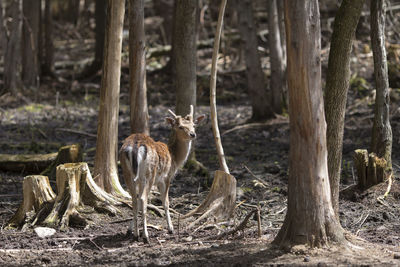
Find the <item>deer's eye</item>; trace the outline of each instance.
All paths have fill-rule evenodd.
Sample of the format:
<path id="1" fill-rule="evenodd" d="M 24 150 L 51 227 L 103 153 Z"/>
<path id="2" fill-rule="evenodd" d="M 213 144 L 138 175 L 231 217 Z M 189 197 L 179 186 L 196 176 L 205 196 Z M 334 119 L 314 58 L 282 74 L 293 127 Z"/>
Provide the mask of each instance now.
<path id="1" fill-rule="evenodd" d="M 179 129 L 183 130 L 185 128 L 183 126 L 179 126 Z"/>

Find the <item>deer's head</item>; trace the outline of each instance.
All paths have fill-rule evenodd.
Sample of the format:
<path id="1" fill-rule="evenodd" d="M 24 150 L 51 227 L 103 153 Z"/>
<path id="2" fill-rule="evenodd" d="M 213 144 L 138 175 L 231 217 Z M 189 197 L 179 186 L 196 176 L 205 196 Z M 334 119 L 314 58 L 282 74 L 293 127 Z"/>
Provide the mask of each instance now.
<path id="1" fill-rule="evenodd" d="M 194 121 L 193 116 L 193 107 L 191 104 L 190 109 L 190 113 L 184 117 L 176 115 L 174 112 L 169 109 L 168 112 L 174 117 L 172 118 L 170 117 L 166 117 L 166 121 L 171 125 L 176 134 L 178 139 L 185 140 L 192 140 L 196 138 L 195 127 L 205 118 L 205 114 L 199 115 Z"/>

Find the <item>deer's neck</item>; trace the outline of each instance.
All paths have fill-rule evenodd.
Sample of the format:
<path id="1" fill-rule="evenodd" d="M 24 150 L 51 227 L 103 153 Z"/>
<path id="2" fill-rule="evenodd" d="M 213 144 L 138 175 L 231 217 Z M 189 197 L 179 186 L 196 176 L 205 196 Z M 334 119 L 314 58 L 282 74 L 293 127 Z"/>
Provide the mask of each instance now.
<path id="1" fill-rule="evenodd" d="M 172 133 L 169 144 L 168 145 L 175 171 L 183 165 L 187 159 L 188 156 L 190 152 L 192 140 L 181 140 L 176 137 L 176 133 Z"/>

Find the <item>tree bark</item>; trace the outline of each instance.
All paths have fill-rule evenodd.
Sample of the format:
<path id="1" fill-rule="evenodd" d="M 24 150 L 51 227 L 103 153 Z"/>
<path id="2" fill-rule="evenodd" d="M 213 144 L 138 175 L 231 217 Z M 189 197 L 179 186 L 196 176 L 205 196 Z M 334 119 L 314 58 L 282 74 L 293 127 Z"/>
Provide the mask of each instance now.
<path id="1" fill-rule="evenodd" d="M 327 127 L 328 166 L 333 208 L 337 217 L 339 210 L 339 189 L 341 168 L 345 111 L 350 78 L 350 60 L 352 45 L 362 8 L 365 0 L 343 0 L 343 1 L 336 15 L 331 40 L 325 94 L 325 108 Z"/>
<path id="2" fill-rule="evenodd" d="M 279 25 L 279 20 L 277 4 L 277 0 L 268 0 L 268 24 L 269 36 L 268 34 L 270 65 L 271 72 L 270 79 L 271 103 L 272 110 L 277 114 L 281 114 L 283 110 L 283 102 L 282 100 L 283 94 L 286 90 L 286 81 L 284 73 L 284 67 L 282 47 Z"/>
<path id="3" fill-rule="evenodd" d="M 173 78 L 176 94 L 176 114 L 183 116 L 189 114 L 191 104 L 195 109 L 196 105 L 196 80 L 197 58 L 197 53 L 196 40 L 197 42 L 196 26 L 197 22 L 196 11 L 198 7 L 198 0 L 176 0 L 175 7 L 173 42 L 172 56 Z"/>
<path id="4" fill-rule="evenodd" d="M 392 138 L 392 132 L 389 117 L 389 107 L 390 103 L 389 88 L 387 62 L 385 44 L 385 30 L 386 4 L 384 0 L 371 0 L 371 39 L 374 63 L 374 69 L 376 88 L 375 113 L 372 132 L 371 151 L 375 153 L 379 157 L 386 159 L 388 169 L 391 168 Z"/>
<path id="5" fill-rule="evenodd" d="M 146 45 L 144 27 L 144 0 L 131 0 L 129 3 L 129 59 L 130 69 L 130 117 L 131 133 L 144 133 L 149 135 L 149 129 L 148 118 L 149 120 L 147 101 L 146 70 L 146 62 L 145 49 Z"/>
<path id="6" fill-rule="evenodd" d="M 298 244 L 307 244 L 313 247 L 319 247 L 325 245 L 330 241 L 344 241 L 343 231 L 335 215 L 332 207 L 327 164 L 326 127 L 321 86 L 320 31 L 318 0 L 299 0 L 295 1 L 285 0 L 285 18 L 287 41 L 290 133 L 289 173 L 288 192 L 288 209 L 283 225 L 274 241 L 277 245 L 290 246 Z"/>
<path id="7" fill-rule="evenodd" d="M 15 93 L 17 89 L 21 86 L 21 50 L 22 22 L 22 0 L 13 0 L 11 6 L 11 11 L 12 21 L 5 54 L 4 59 L 4 83 L 5 89 L 11 92 Z"/>
<path id="8" fill-rule="evenodd" d="M 41 0 L 23 0 L 23 16 L 24 14 L 23 23 L 22 48 L 22 81 L 27 88 L 32 87 L 38 89 L 39 83 L 39 73 L 40 69 L 39 58 L 39 44 L 41 3 Z"/>
<path id="9" fill-rule="evenodd" d="M 266 87 L 265 75 L 261 67 L 260 58 L 258 52 L 258 43 L 252 5 L 252 1 L 248 0 L 237 0 L 236 5 L 238 9 L 239 19 L 239 29 L 245 52 L 246 64 L 246 72 L 248 91 L 252 107 L 252 120 L 259 121 L 269 119 L 274 117 L 274 113 L 268 104 L 270 101 Z"/>
<path id="10" fill-rule="evenodd" d="M 108 13 L 105 41 L 104 61 L 100 93 L 100 102 L 97 133 L 96 151 L 94 163 L 94 176 L 97 184 L 108 193 L 129 195 L 119 184 L 117 168 L 117 152 L 118 130 L 119 97 L 120 85 L 121 63 L 122 35 L 125 7 L 125 0 L 109 0 L 108 3 L 109 8 Z"/>

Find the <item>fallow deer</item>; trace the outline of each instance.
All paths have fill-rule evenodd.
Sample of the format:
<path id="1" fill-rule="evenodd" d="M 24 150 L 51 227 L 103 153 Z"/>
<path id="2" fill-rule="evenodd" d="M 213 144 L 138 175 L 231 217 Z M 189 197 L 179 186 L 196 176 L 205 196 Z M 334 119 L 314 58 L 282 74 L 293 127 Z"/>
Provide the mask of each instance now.
<path id="1" fill-rule="evenodd" d="M 166 122 L 172 126 L 172 133 L 168 145 L 161 142 L 155 142 L 150 136 L 143 134 L 133 134 L 125 139 L 119 153 L 120 162 L 122 167 L 124 180 L 132 197 L 132 202 L 134 215 L 132 223 L 129 230 L 132 231 L 134 237 L 137 241 L 139 237 L 138 219 L 138 215 L 140 208 L 142 213 L 143 231 L 142 235 L 144 242 L 148 243 L 149 241 L 146 216 L 148 196 L 153 185 L 158 187 L 165 212 L 169 233 L 173 233 L 173 225 L 170 218 L 168 192 L 171 180 L 175 175 L 180 167 L 184 164 L 190 152 L 192 140 L 196 138 L 195 127 L 206 117 L 202 114 L 193 121 L 193 107 L 191 104 L 190 109 L 190 114 L 184 117 L 178 116 L 170 110 L 167 111 L 174 117 L 166 117 Z"/>

